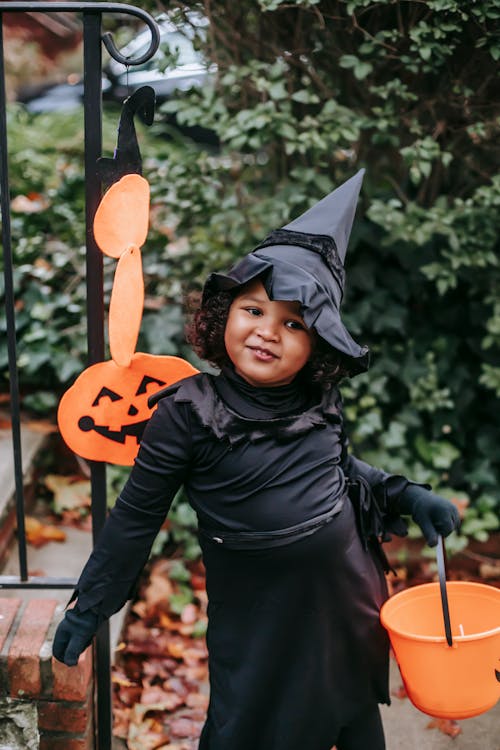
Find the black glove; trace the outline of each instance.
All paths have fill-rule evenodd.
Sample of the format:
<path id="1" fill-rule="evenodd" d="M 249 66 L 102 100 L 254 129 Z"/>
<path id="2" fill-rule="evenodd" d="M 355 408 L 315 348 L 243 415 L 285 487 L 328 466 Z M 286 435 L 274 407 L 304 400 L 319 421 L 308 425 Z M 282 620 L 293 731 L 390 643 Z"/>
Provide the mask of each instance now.
<path id="1" fill-rule="evenodd" d="M 91 642 L 98 628 L 98 616 L 90 610 L 81 613 L 77 607 L 65 612 L 65 616 L 58 626 L 55 635 L 53 643 L 53 654 L 56 659 L 68 666 L 75 666 L 78 662 L 78 658 Z"/>
<path id="2" fill-rule="evenodd" d="M 417 485 L 409 484 L 399 497 L 400 513 L 410 515 L 420 528 L 429 546 L 433 547 L 437 545 L 439 535 L 446 537 L 454 530 L 460 528 L 460 519 L 458 510 L 453 503 Z"/>

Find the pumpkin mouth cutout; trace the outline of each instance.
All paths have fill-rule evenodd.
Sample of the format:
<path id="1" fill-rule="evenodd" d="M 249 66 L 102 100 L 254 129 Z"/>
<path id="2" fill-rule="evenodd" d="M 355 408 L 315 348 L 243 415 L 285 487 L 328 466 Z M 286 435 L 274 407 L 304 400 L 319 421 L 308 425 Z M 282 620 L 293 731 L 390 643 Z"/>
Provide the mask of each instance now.
<path id="1" fill-rule="evenodd" d="M 126 425 L 123 425 L 120 431 L 112 430 L 107 426 L 101 425 L 97 425 L 91 416 L 86 415 L 81 417 L 78 422 L 78 427 L 84 432 L 94 431 L 104 437 L 117 443 L 124 444 L 127 436 L 135 437 L 137 444 L 139 444 L 146 425 L 150 418 Z"/>

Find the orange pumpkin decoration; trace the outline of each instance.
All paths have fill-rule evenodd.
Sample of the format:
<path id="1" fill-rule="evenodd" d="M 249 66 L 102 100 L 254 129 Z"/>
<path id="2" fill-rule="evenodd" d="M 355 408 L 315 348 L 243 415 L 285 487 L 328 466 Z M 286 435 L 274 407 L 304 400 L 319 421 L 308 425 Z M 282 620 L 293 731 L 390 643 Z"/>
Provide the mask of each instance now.
<path id="1" fill-rule="evenodd" d="M 129 466 L 133 464 L 145 426 L 153 410 L 148 407 L 148 397 L 161 389 L 199 371 L 183 359 L 173 356 L 156 356 L 135 352 L 142 316 L 144 300 L 144 289 L 140 246 L 146 241 L 149 217 L 149 183 L 138 174 L 127 174 L 110 187 L 99 205 L 94 220 L 94 237 L 103 253 L 118 260 L 109 308 L 109 336 L 111 360 L 94 364 L 85 370 L 61 399 L 58 411 L 58 421 L 61 434 L 68 446 L 77 454 L 86 459 Z"/>
<path id="2" fill-rule="evenodd" d="M 157 356 L 136 352 L 127 367 L 120 367 L 112 360 L 98 363 L 86 369 L 62 397 L 58 411 L 58 422 L 62 437 L 74 452 L 85 459 L 101 461 L 128 466 L 133 465 L 143 431 L 153 411 L 148 406 L 148 398 L 157 391 L 198 372 L 193 366 L 183 359 L 172 356 Z"/>

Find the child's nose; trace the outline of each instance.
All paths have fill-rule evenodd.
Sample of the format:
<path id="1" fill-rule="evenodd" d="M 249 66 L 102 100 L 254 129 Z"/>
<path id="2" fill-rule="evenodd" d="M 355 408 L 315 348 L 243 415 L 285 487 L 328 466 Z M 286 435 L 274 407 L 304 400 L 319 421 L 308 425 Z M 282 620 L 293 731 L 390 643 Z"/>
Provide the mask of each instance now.
<path id="1" fill-rule="evenodd" d="M 265 340 L 270 341 L 276 341 L 279 339 L 279 335 L 278 326 L 272 321 L 261 321 L 257 329 L 257 334 Z"/>

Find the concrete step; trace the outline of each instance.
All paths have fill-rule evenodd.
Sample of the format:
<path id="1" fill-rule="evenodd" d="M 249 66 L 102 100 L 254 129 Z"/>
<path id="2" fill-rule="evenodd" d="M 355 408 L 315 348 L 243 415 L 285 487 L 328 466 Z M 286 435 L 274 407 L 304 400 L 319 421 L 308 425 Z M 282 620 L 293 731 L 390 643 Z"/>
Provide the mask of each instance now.
<path id="1" fill-rule="evenodd" d="M 11 429 L 1 428 L 0 433 L 0 566 L 5 558 L 14 537 L 16 521 L 15 500 L 15 485 L 14 464 L 13 443 Z M 33 462 L 36 456 L 43 447 L 47 436 L 22 424 L 21 431 L 21 450 L 24 484 L 29 484 L 31 478 Z"/>
<path id="2" fill-rule="evenodd" d="M 15 489 L 13 443 L 11 429 L 2 428 L 0 431 L 0 520 L 3 519 L 3 513 L 8 506 L 13 497 Z M 28 477 L 35 457 L 42 447 L 46 439 L 46 434 L 23 425 L 21 427 L 21 446 L 23 473 L 26 479 Z"/>

